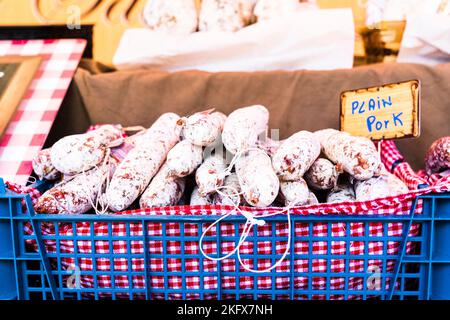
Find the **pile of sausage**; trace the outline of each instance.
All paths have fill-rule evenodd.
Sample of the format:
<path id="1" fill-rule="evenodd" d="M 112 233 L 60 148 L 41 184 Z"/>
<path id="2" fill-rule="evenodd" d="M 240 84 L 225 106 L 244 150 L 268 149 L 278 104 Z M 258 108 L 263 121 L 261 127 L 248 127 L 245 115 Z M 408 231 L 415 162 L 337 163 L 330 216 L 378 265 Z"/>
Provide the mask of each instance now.
<path id="1" fill-rule="evenodd" d="M 162 31 L 178 34 L 189 34 L 197 31 L 204 32 L 212 31 L 229 32 L 235 32 L 257 21 L 264 21 L 278 18 L 282 15 L 297 10 L 301 7 L 298 0 L 202 0 L 199 9 L 196 5 L 196 0 L 152 0 L 147 3 L 143 11 L 143 17 L 146 24 L 151 30 Z"/>
<path id="2" fill-rule="evenodd" d="M 269 112 L 264 106 L 256 105 L 237 109 L 227 116 L 209 109 L 184 118 L 172 113 L 165 113 L 149 128 L 140 133 L 125 139 L 132 147 L 122 158 L 114 157 L 114 148 L 121 148 L 122 129 L 116 126 L 106 125 L 84 134 L 68 136 L 60 140 L 49 149 L 42 150 L 33 163 L 34 170 L 38 178 L 57 181 L 55 186 L 44 193 L 38 200 L 35 209 L 38 213 L 54 213 L 79 214 L 87 212 L 97 204 L 107 208 L 108 212 L 116 212 L 128 209 L 172 206 L 181 204 L 200 205 L 242 205 L 258 207 L 311 205 L 326 202 L 365 200 L 408 192 L 405 185 L 393 175 L 384 170 L 377 149 L 369 139 L 354 136 L 332 129 L 327 129 L 314 132 L 300 131 L 282 141 L 274 141 L 268 137 Z"/>

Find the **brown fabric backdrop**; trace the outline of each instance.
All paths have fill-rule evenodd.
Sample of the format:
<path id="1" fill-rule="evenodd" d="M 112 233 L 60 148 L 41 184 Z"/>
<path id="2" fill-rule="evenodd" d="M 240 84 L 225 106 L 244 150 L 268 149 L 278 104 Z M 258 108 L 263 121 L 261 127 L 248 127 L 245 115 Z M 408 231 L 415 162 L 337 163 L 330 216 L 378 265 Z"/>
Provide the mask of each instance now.
<path id="1" fill-rule="evenodd" d="M 415 79 L 419 79 L 422 84 L 422 133 L 420 139 L 407 139 L 398 141 L 398 145 L 409 161 L 417 168 L 422 167 L 423 158 L 427 148 L 438 137 L 450 134 L 450 64 L 433 67 L 409 64 L 387 64 L 355 68 L 351 70 L 319 71 L 234 73 L 211 73 L 192 71 L 172 73 L 144 70 L 133 70 L 94 74 L 98 68 L 88 70 L 79 69 L 75 81 L 88 115 L 89 120 L 93 123 L 121 123 L 126 126 L 131 125 L 143 125 L 147 127 L 163 112 L 172 111 L 182 115 L 212 107 L 227 113 L 239 107 L 255 104 L 265 105 L 270 111 L 270 128 L 279 128 L 282 138 L 302 129 L 313 130 L 329 127 L 339 128 L 339 94 L 345 90 Z"/>

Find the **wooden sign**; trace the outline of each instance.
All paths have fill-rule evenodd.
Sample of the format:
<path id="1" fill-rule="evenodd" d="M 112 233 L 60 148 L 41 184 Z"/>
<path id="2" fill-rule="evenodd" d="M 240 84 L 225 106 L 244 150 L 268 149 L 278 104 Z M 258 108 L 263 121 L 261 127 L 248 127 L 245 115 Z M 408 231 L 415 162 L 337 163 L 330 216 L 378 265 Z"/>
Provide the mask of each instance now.
<path id="1" fill-rule="evenodd" d="M 399 138 L 412 137 L 418 137 L 420 133 L 420 83 L 417 79 L 404 82 L 343 92 L 341 95 L 341 106 L 340 129 L 353 135 L 367 137 L 375 140 Z"/>
<path id="2" fill-rule="evenodd" d="M 23 96 L 26 92 L 38 69 L 42 58 L 38 56 L 5 56 L 0 58 L 0 137 L 2 136 L 21 101 Z"/>

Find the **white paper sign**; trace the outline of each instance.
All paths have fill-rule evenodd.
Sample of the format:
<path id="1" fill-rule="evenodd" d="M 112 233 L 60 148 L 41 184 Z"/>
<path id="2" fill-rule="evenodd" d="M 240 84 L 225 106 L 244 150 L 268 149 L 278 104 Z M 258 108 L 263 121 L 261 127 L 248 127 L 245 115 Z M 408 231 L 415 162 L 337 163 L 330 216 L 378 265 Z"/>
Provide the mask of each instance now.
<path id="1" fill-rule="evenodd" d="M 131 29 L 125 32 L 117 49 L 113 62 L 119 69 L 141 66 L 169 71 L 176 71 L 194 69 L 214 72 L 223 71 L 293 70 L 303 69 L 318 70 L 327 70 L 341 68 L 349 68 L 353 67 L 354 41 L 355 37 L 354 30 L 353 16 L 350 9 L 331 9 L 329 10 L 306 10 L 288 14 L 280 18 L 254 24 L 234 33 L 218 32 L 197 32 L 186 36 L 170 34 L 152 31 L 148 29 Z"/>

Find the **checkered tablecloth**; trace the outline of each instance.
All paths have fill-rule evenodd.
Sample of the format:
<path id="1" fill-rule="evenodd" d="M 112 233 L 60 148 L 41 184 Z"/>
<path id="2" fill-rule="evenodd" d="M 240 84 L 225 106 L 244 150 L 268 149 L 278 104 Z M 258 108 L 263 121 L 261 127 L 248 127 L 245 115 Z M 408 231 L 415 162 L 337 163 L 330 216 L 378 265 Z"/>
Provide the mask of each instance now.
<path id="1" fill-rule="evenodd" d="M 0 41 L 0 56 L 14 55 L 27 56 L 39 55 L 43 59 L 34 79 L 24 96 L 16 112 L 0 142 L 0 176 L 7 181 L 23 184 L 28 180 L 32 170 L 32 159 L 42 147 L 45 141 L 65 95 L 86 46 L 86 41 L 81 39 L 54 39 L 50 40 L 22 40 Z"/>

